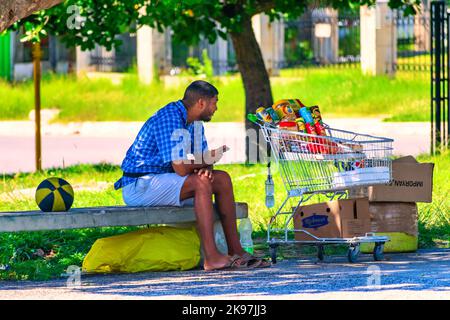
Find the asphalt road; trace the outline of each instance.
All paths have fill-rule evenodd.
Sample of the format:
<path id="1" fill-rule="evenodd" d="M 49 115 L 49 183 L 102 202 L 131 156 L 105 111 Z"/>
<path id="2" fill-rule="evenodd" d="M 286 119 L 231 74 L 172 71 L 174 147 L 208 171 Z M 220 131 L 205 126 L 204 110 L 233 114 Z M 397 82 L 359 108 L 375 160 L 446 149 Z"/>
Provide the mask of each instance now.
<path id="1" fill-rule="evenodd" d="M 314 257 L 302 256 L 281 261 L 270 268 L 239 271 L 206 272 L 199 270 L 180 272 L 158 272 L 133 274 L 81 276 L 79 287 L 67 287 L 66 279 L 43 282 L 0 282 L 0 299 L 266 299 L 384 299 L 450 299 L 450 250 L 444 249 L 422 250 L 416 253 L 402 254 L 386 254 L 386 260 L 381 262 L 373 262 L 371 255 L 362 255 L 358 263 L 350 265 L 344 256 L 327 256 L 325 262 L 318 263 Z"/>
<path id="2" fill-rule="evenodd" d="M 63 167 L 79 163 L 95 163 L 106 162 L 116 164 L 120 164 L 143 123 L 144 122 L 87 122 L 83 123 L 55 124 L 42 124 L 42 164 L 44 168 L 57 167 Z M 393 149 L 394 155 L 416 155 L 429 151 L 430 131 L 430 123 L 414 122 L 394 123 L 372 118 L 352 118 L 350 119 L 330 119 L 329 124 L 336 128 L 390 138 L 394 138 Z M 5 121 L 0 123 L 0 173 L 29 172 L 35 170 L 35 156 L 34 125 L 33 121 Z M 220 163 L 233 163 L 245 161 L 245 128 L 243 123 L 205 123 L 205 132 L 210 148 L 214 148 L 225 144 L 232 148 L 224 156 Z"/>

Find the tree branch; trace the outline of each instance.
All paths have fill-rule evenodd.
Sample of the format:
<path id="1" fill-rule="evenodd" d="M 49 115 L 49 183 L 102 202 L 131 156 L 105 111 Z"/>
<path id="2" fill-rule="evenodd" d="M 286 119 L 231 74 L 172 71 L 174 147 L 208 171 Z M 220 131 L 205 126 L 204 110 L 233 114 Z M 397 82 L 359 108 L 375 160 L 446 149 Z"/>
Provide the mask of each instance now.
<path id="1" fill-rule="evenodd" d="M 64 1 L 65 0 L 0 0 L 0 33 L 5 30 L 17 21 L 26 17 L 37 11 L 50 8 Z"/>
<path id="2" fill-rule="evenodd" d="M 260 0 L 255 2 L 255 6 L 256 12 L 255 14 L 257 14 L 268 11 L 271 9 L 275 8 L 275 4 L 273 0 Z"/>

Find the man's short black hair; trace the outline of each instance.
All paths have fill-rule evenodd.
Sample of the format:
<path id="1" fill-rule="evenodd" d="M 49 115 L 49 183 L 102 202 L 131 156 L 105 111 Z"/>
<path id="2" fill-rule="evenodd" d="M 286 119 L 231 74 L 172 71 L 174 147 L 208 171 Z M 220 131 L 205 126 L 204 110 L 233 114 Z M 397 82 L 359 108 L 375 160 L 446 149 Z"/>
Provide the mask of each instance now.
<path id="1" fill-rule="evenodd" d="M 193 106 L 199 99 L 204 98 L 210 99 L 218 95 L 218 90 L 211 84 L 202 80 L 198 80 L 191 83 L 186 89 L 184 95 L 183 100 L 188 107 Z"/>

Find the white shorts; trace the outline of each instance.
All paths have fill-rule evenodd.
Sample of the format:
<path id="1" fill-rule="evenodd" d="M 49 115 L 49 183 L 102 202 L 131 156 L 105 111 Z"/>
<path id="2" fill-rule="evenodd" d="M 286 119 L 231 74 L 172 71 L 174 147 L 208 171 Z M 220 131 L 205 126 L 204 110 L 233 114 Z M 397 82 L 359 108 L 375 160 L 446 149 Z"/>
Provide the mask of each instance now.
<path id="1" fill-rule="evenodd" d="M 123 199 L 126 205 L 133 206 L 178 206 L 193 205 L 193 198 L 187 199 L 180 201 L 180 194 L 183 185 L 188 176 L 182 177 L 175 173 L 166 173 L 164 174 L 151 174 L 137 178 L 136 181 L 125 186 L 122 190 Z"/>

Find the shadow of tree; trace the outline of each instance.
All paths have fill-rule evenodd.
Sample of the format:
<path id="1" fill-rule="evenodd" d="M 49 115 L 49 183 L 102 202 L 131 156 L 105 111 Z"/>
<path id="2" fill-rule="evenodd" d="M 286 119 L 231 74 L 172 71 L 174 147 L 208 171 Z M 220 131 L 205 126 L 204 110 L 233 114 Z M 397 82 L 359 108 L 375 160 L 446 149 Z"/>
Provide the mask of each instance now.
<path id="1" fill-rule="evenodd" d="M 362 255 L 358 264 L 348 264 L 345 257 L 332 256 L 326 258 L 325 262 L 317 263 L 313 257 L 302 257 L 295 259 L 284 260 L 267 269 L 252 269 L 237 271 L 206 272 L 202 270 L 195 270 L 180 272 L 151 272 L 132 274 L 104 275 L 94 275 L 82 276 L 82 287 L 70 289 L 83 293 L 112 295 L 134 297 L 157 297 L 188 296 L 196 298 L 219 296 L 259 296 L 263 298 L 267 296 L 333 292 L 367 292 L 393 290 L 411 290 L 415 291 L 430 290 L 438 292 L 450 292 L 450 250 L 424 250 L 419 253 L 403 254 L 387 254 L 384 262 L 373 262 L 371 256 Z M 42 288 L 63 288 L 67 285 L 64 279 L 50 282 L 0 282 L 0 290 L 22 290 Z M 380 286 L 375 288 L 368 286 L 368 280 L 373 274 L 373 270 L 378 270 L 380 278 Z"/>

